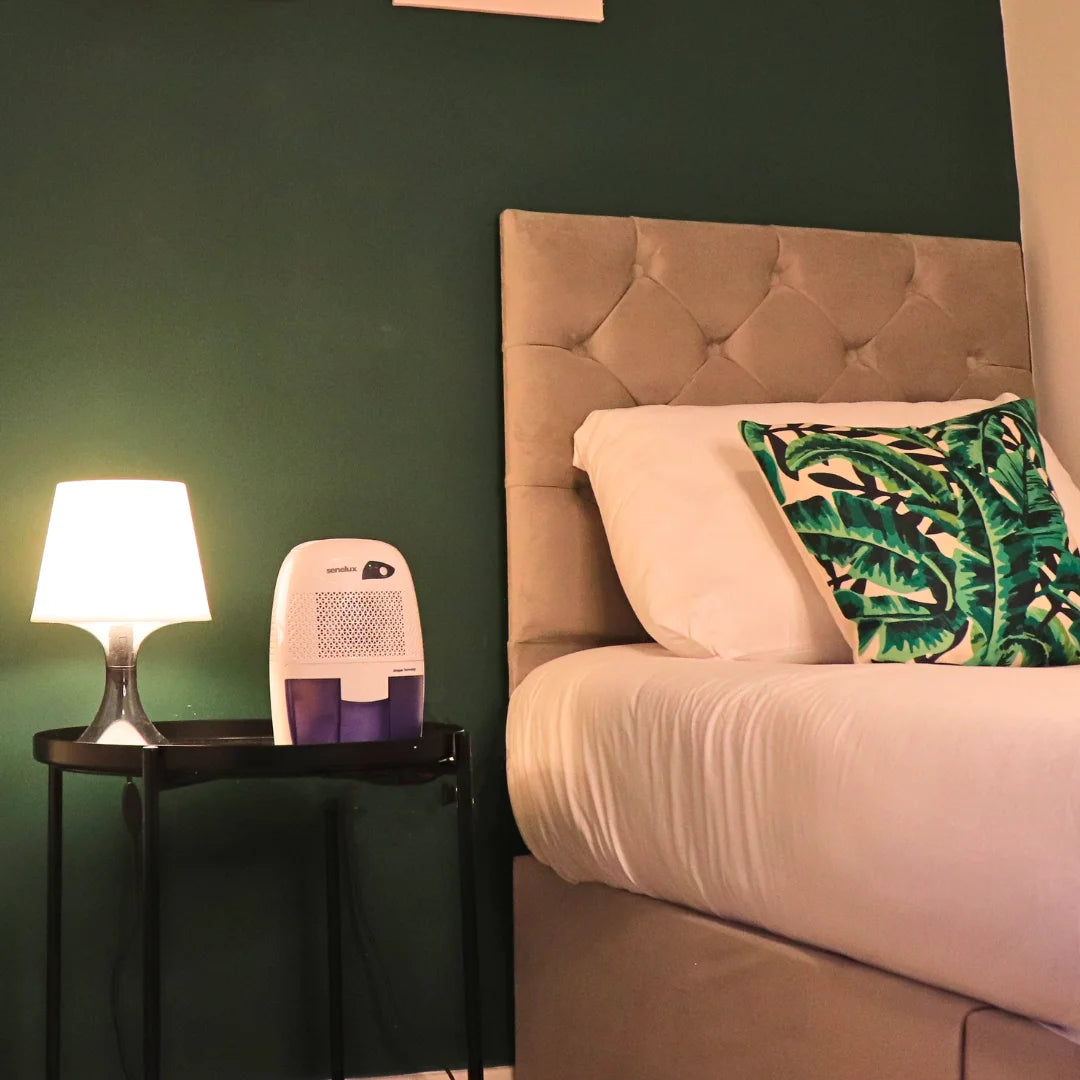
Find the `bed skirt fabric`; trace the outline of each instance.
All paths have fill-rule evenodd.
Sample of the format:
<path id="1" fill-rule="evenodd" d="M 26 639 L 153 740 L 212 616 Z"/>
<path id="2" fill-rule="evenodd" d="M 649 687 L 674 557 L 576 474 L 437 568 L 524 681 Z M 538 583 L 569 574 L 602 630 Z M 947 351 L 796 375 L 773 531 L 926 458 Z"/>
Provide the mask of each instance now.
<path id="1" fill-rule="evenodd" d="M 753 1080 L 1071 1080 L 1080 1075 L 1080 1048 L 1036 1024 L 984 1008 L 980 1003 L 842 958 L 674 905 L 598 884 L 569 884 L 530 856 L 515 862 L 516 1080 L 715 1080 L 719 1076 Z"/>

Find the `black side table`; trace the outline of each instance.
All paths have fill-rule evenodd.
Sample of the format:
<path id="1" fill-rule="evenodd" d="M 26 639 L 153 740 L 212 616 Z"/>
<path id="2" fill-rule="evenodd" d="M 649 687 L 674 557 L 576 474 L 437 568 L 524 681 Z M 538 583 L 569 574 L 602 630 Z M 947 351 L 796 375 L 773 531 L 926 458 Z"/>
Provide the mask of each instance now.
<path id="1" fill-rule="evenodd" d="M 226 778 L 317 777 L 419 780 L 454 777 L 456 795 L 468 1080 L 482 1080 L 479 977 L 473 837 L 470 739 L 466 730 L 443 723 L 425 722 L 420 739 L 407 741 L 289 746 L 274 745 L 270 720 L 194 720 L 157 723 L 168 743 L 154 746 L 76 743 L 83 728 L 64 728 L 36 733 L 32 744 L 35 759 L 49 766 L 46 1016 L 46 1080 L 60 1080 L 63 775 L 65 771 L 141 778 L 142 1054 L 144 1080 L 160 1080 L 160 972 L 159 795 L 166 790 Z M 327 810 L 326 853 L 331 1070 L 332 1080 L 344 1080 L 344 1021 L 342 997 L 340 827 L 336 807 Z"/>

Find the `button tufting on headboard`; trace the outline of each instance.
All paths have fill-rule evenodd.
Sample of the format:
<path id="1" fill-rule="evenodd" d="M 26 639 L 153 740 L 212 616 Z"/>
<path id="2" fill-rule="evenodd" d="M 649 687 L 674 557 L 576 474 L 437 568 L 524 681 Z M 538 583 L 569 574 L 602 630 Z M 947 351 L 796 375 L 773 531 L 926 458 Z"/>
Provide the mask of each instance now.
<path id="1" fill-rule="evenodd" d="M 794 400 L 941 399 L 1032 393 L 1024 287 L 1019 246 L 1003 242 L 809 229 L 505 211 L 502 216 L 503 322 L 511 685 L 541 661 L 582 647 L 644 638 L 617 581 L 595 504 L 581 495 L 571 464 L 572 434 L 591 410 L 649 403 L 695 405 Z"/>

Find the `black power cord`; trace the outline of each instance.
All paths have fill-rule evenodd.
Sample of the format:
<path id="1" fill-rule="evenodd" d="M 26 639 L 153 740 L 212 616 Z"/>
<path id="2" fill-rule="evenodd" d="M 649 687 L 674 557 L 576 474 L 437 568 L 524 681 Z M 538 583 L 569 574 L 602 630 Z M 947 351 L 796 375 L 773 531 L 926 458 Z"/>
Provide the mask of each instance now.
<path id="1" fill-rule="evenodd" d="M 405 1060 L 404 1049 L 394 1029 L 401 1026 L 402 1009 L 393 992 L 393 986 L 375 940 L 370 918 L 357 885 L 357 869 L 355 865 L 352 846 L 346 843 L 346 830 L 339 829 L 339 841 L 345 849 L 342 855 L 343 873 L 348 901 L 349 921 L 357 945 L 369 998 L 372 1002 L 376 1026 L 384 1043 L 399 1060 Z M 353 794 L 359 789 L 360 784 L 352 784 L 339 800 L 338 813 L 344 821 Z M 434 775 L 416 780 L 388 779 L 392 784 L 429 783 Z M 448 1066 L 443 1068 L 449 1080 L 457 1080 Z M 453 804 L 453 795 L 441 799 L 444 805 Z M 389 1005 L 383 999 L 379 986 L 385 989 Z M 425 716 L 425 721 L 435 717 Z"/>
<path id="2" fill-rule="evenodd" d="M 386 967 L 376 944 L 369 917 L 356 882 L 357 875 L 351 846 L 345 842 L 345 830 L 339 830 L 339 841 L 345 848 L 342 860 L 348 904 L 349 920 L 358 949 L 369 999 L 372 1003 L 376 1026 L 384 1043 L 399 1060 L 405 1060 L 404 1049 L 393 1027 L 400 1026 L 402 1011 L 393 991 Z M 355 789 L 355 784 L 340 799 L 338 811 L 343 817 L 350 801 L 349 796 Z M 388 1006 L 379 990 L 383 987 L 389 1000 L 389 1010 L 394 1016 L 388 1016 Z M 448 1066 L 443 1068 L 449 1080 L 457 1080 Z"/>
<path id="3" fill-rule="evenodd" d="M 394 998 L 391 980 L 376 944 L 369 916 L 358 886 L 353 847 L 347 840 L 346 830 L 339 829 L 339 842 L 344 850 L 340 852 L 346 894 L 349 923 L 361 962 L 361 967 L 377 1030 L 386 1047 L 400 1060 L 406 1059 L 405 1049 L 395 1028 L 400 1028 L 402 1012 L 399 1002 Z M 357 785 L 350 785 L 338 802 L 337 812 L 343 821 Z"/>

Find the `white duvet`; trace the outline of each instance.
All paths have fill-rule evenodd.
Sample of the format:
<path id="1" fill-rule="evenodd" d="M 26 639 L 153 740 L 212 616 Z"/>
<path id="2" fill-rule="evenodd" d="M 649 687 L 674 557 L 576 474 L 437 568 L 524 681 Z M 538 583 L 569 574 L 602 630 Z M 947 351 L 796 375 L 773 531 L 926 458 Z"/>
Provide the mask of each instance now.
<path id="1" fill-rule="evenodd" d="M 506 733 L 510 796 L 522 835 L 534 855 L 571 881 L 598 881 L 754 925 L 1052 1023 L 1080 1028 L 1080 669 L 973 669 L 919 665 L 814 666 L 678 658 L 652 644 L 581 651 L 534 670 L 512 696 Z"/>

